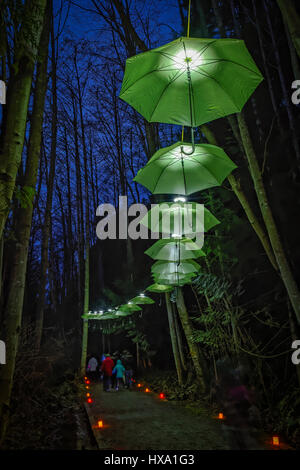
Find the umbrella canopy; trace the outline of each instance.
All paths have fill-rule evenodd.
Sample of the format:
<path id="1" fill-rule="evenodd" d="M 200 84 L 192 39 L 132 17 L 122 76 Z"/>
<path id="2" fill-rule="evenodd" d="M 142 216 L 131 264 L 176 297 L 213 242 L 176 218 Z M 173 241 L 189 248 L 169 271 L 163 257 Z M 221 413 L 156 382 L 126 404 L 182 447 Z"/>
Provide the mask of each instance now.
<path id="1" fill-rule="evenodd" d="M 151 257 L 152 259 L 161 260 L 165 260 L 177 262 L 180 260 L 192 259 L 196 259 L 200 257 L 205 256 L 205 253 L 201 250 L 197 244 L 190 239 L 186 238 L 178 239 L 171 238 L 173 239 L 161 239 L 156 242 L 148 249 L 144 253 Z"/>
<path id="2" fill-rule="evenodd" d="M 144 167 L 140 169 L 134 179 L 134 181 L 140 183 L 148 189 L 154 194 L 175 194 L 188 195 L 201 190 L 216 186 L 220 186 L 224 180 L 232 171 L 236 166 L 222 149 L 218 146 L 207 144 L 198 144 L 194 146 L 194 151 L 191 155 L 192 144 L 178 142 L 170 146 L 158 150 Z M 182 145 L 186 154 L 182 153 Z"/>
<path id="3" fill-rule="evenodd" d="M 195 273 L 186 274 L 186 275 L 175 273 L 171 274 L 165 275 L 155 275 L 153 276 L 156 282 L 163 283 L 166 285 L 171 286 L 180 285 L 184 285 L 191 282 L 195 276 Z"/>
<path id="4" fill-rule="evenodd" d="M 131 304 L 127 303 L 129 304 L 124 304 L 119 307 L 119 310 L 123 312 L 132 312 L 141 311 L 142 309 L 138 305 L 129 303 Z"/>
<path id="5" fill-rule="evenodd" d="M 120 94 L 120 98 L 132 106 L 150 122 L 157 122 L 184 125 L 194 127 L 227 115 L 241 111 L 246 102 L 263 78 L 246 47 L 244 41 L 230 38 L 222 39 L 206 39 L 181 37 L 163 46 L 127 59 L 124 77 Z"/>
<path id="6" fill-rule="evenodd" d="M 131 300 L 132 303 L 137 304 L 154 304 L 155 302 L 154 300 L 149 297 L 148 297 L 144 295 L 139 295 L 132 299 Z"/>
<path id="7" fill-rule="evenodd" d="M 204 206 L 204 224 L 202 225 L 198 216 L 202 209 L 200 204 L 194 202 L 188 203 L 182 203 L 178 202 L 174 203 L 168 202 L 155 205 L 139 222 L 149 228 L 153 232 L 174 233 L 175 229 L 178 236 L 194 234 L 197 227 L 197 232 L 206 232 L 221 222 L 208 210 Z M 197 226 L 196 223 L 196 219 L 198 219 Z"/>
<path id="8" fill-rule="evenodd" d="M 152 265 L 151 270 L 152 273 L 157 273 L 161 275 L 166 275 L 176 273 L 185 275 L 186 274 L 197 272 L 200 270 L 200 265 L 193 260 L 186 260 L 179 263 L 179 264 L 175 262 L 157 261 Z"/>
<path id="9" fill-rule="evenodd" d="M 115 314 L 117 317 L 125 317 L 132 314 L 133 313 L 135 312 L 127 312 L 118 310 Z"/>
<path id="10" fill-rule="evenodd" d="M 159 293 L 171 292 L 173 290 L 171 286 L 155 283 L 149 286 L 148 286 L 146 290 L 150 292 Z"/>

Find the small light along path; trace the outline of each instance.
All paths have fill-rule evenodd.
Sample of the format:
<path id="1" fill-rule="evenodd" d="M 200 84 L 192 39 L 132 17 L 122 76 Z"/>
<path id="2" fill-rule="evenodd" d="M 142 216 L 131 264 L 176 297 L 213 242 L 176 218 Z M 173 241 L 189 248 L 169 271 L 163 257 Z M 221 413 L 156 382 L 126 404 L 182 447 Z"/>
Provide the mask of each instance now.
<path id="1" fill-rule="evenodd" d="M 230 447 L 226 439 L 221 421 L 212 417 L 205 409 L 198 415 L 191 410 L 177 403 L 160 398 L 158 394 L 150 392 L 145 394 L 145 386 L 140 389 L 135 387 L 130 391 L 126 389 L 117 391 L 104 392 L 102 384 L 90 384 L 88 392 L 92 395 L 86 398 L 85 406 L 99 450 L 229 450 Z M 275 449 L 272 445 L 258 445 L 258 449 Z M 86 402 L 90 398 L 91 403 Z"/>

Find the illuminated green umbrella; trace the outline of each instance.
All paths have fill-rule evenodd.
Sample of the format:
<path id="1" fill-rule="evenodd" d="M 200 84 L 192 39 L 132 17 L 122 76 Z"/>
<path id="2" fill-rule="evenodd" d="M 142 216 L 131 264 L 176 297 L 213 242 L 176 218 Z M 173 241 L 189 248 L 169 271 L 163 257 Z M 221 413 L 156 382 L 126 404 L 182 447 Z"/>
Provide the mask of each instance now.
<path id="1" fill-rule="evenodd" d="M 205 254 L 199 247 L 195 242 L 188 238 L 183 238 L 179 239 L 173 238 L 171 239 L 161 239 L 156 242 L 148 249 L 144 253 L 151 257 L 152 259 L 161 260 L 165 260 L 177 262 L 180 260 L 192 259 L 196 259 L 200 257 L 205 256 Z"/>
<path id="2" fill-rule="evenodd" d="M 132 314 L 133 313 L 135 312 L 127 312 L 118 310 L 115 314 L 117 317 L 125 317 Z"/>
<path id="3" fill-rule="evenodd" d="M 157 293 L 162 293 L 169 292 L 173 290 L 170 286 L 157 283 L 154 283 L 146 288 L 147 291 Z"/>
<path id="4" fill-rule="evenodd" d="M 132 312 L 141 311 L 142 309 L 138 305 L 131 303 L 126 303 L 128 304 L 124 304 L 119 307 L 119 310 L 125 312 Z"/>
<path id="5" fill-rule="evenodd" d="M 177 202 L 166 202 L 155 205 L 141 220 L 140 223 L 149 228 L 153 232 L 174 233 L 176 230 L 176 235 L 190 235 L 196 232 L 206 232 L 221 222 L 215 217 L 211 212 L 201 205 L 194 202 L 185 203 Z M 203 220 L 204 218 L 204 225 L 201 224 L 201 220 L 199 220 L 199 215 L 204 208 Z"/>
<path id="6" fill-rule="evenodd" d="M 179 263 L 175 262 L 157 261 L 152 265 L 151 270 L 152 273 L 158 273 L 162 275 L 166 275 L 176 273 L 185 275 L 191 273 L 200 271 L 200 265 L 193 260 L 186 260 Z"/>
<path id="7" fill-rule="evenodd" d="M 172 286 L 177 285 L 184 285 L 191 282 L 195 276 L 197 274 L 193 273 L 192 273 L 184 275 L 185 274 L 172 273 L 174 274 L 163 275 L 165 274 L 159 274 L 153 275 L 154 280 L 157 282 L 162 283 L 166 285 Z"/>
<path id="8" fill-rule="evenodd" d="M 224 179 L 237 167 L 220 147 L 209 144 L 198 144 L 194 146 L 194 151 L 192 154 L 192 145 L 186 143 L 178 142 L 170 146 L 159 149 L 144 167 L 140 169 L 134 179 L 134 181 L 140 183 L 148 189 L 154 194 L 176 194 L 187 195 L 212 187 L 221 185 Z M 182 144 L 185 154 L 181 150 Z"/>
<path id="9" fill-rule="evenodd" d="M 139 294 L 141 295 L 134 297 L 136 298 L 131 299 L 131 302 L 135 304 L 154 304 L 155 302 L 154 300 L 149 297 L 148 297 L 143 294 Z"/>
<path id="10" fill-rule="evenodd" d="M 200 125 L 230 114 L 240 112 L 249 98 L 263 78 L 246 47 L 244 41 L 230 38 L 222 39 L 206 39 L 181 37 L 163 46 L 127 59 L 124 77 L 120 94 L 120 98 L 127 102 L 146 118 L 150 122 L 158 122 L 183 125 L 193 127 Z"/>

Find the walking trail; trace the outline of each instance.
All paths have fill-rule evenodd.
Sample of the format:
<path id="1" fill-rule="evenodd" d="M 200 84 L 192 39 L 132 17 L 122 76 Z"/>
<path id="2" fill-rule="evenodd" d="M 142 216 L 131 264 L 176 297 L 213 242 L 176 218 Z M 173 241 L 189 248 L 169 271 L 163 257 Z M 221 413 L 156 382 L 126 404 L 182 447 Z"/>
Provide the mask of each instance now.
<path id="1" fill-rule="evenodd" d="M 94 428 L 94 432 L 99 448 L 109 450 L 224 450 L 229 449 L 222 428 L 222 423 L 212 418 L 207 411 L 203 410 L 200 415 L 196 415 L 193 411 L 177 403 L 161 400 L 157 395 L 135 390 L 129 391 L 127 390 L 104 392 L 100 384 L 95 384 L 90 387 L 93 403 L 86 405 L 90 421 Z M 103 420 L 103 428 L 96 429 L 97 420 Z"/>

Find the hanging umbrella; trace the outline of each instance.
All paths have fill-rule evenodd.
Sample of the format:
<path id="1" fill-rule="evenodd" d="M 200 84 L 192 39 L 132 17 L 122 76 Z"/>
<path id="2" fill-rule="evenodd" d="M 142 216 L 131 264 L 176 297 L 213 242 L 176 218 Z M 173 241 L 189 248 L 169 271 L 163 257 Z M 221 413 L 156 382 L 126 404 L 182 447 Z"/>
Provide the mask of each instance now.
<path id="1" fill-rule="evenodd" d="M 127 102 L 150 122 L 157 122 L 183 125 L 193 127 L 200 125 L 230 114 L 240 112 L 249 98 L 263 78 L 246 47 L 244 41 L 230 38 L 222 39 L 206 39 L 181 37 L 163 46 L 127 59 L 124 77 L 120 94 L 120 98 Z"/>
<path id="2" fill-rule="evenodd" d="M 195 273 L 188 274 L 186 275 L 175 273 L 167 275 L 155 275 L 153 276 L 156 282 L 162 283 L 169 286 L 183 285 L 187 284 L 191 282 L 195 276 Z"/>
<path id="3" fill-rule="evenodd" d="M 115 314 L 117 317 L 125 317 L 132 314 L 133 313 L 135 312 L 127 312 L 118 310 Z"/>
<path id="4" fill-rule="evenodd" d="M 152 273 L 158 273 L 162 275 L 177 273 L 180 274 L 187 274 L 200 271 L 200 265 L 193 260 L 186 260 L 179 263 L 179 264 L 175 262 L 157 261 L 152 265 L 151 270 Z"/>
<path id="5" fill-rule="evenodd" d="M 131 303 L 126 303 L 128 304 L 124 304 L 119 307 L 119 310 L 125 312 L 132 312 L 141 311 L 142 309 L 138 305 Z"/>
<path id="6" fill-rule="evenodd" d="M 152 259 L 161 260 L 165 260 L 177 262 L 180 260 L 192 259 L 196 259 L 200 257 L 205 256 L 205 253 L 201 250 L 197 244 L 190 239 L 186 238 L 177 239 L 171 238 L 173 239 L 161 239 L 156 242 L 148 249 L 144 253 L 151 257 Z"/>
<path id="7" fill-rule="evenodd" d="M 154 300 L 149 297 L 148 297 L 143 294 L 139 294 L 141 295 L 134 297 L 136 298 L 131 299 L 131 302 L 134 304 L 154 304 L 155 302 Z"/>
<path id="8" fill-rule="evenodd" d="M 167 202 L 155 205 L 141 220 L 140 223 L 149 228 L 153 232 L 171 233 L 172 235 L 176 230 L 176 234 L 180 236 L 185 235 L 190 235 L 194 234 L 197 228 L 197 232 L 206 232 L 216 225 L 220 223 L 212 213 L 204 207 L 204 222 L 203 226 L 198 216 L 202 209 L 200 204 L 193 202 L 185 203 L 175 202 L 177 203 Z"/>
<path id="9" fill-rule="evenodd" d="M 194 146 L 194 152 L 191 152 L 192 148 L 191 144 L 178 142 L 170 146 L 158 150 L 144 167 L 140 169 L 134 179 L 134 181 L 140 183 L 148 189 L 154 194 L 176 194 L 187 195 L 212 187 L 221 185 L 223 181 L 232 171 L 236 166 L 222 149 L 218 146 L 207 144 L 198 144 Z M 181 149 L 183 144 L 184 154 Z"/>
<path id="10" fill-rule="evenodd" d="M 173 290 L 170 286 L 157 283 L 154 283 L 146 288 L 147 291 L 157 293 L 161 293 L 170 292 Z"/>

